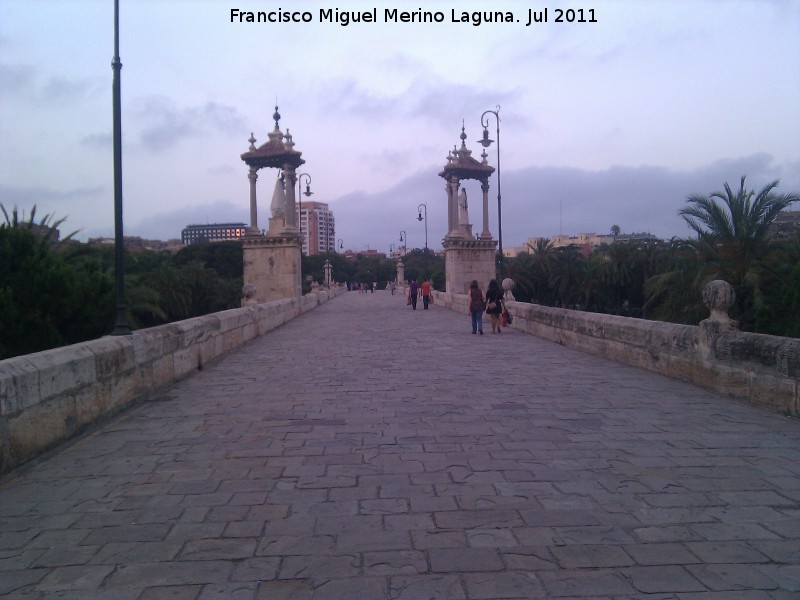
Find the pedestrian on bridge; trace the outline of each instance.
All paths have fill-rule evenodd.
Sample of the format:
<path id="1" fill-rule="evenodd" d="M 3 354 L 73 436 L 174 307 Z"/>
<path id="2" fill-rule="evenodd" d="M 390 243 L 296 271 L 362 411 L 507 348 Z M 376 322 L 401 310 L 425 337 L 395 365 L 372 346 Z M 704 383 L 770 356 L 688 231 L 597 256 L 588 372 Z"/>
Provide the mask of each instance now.
<path id="1" fill-rule="evenodd" d="M 432 287 L 430 281 L 426 278 L 420 286 L 420 292 L 422 297 L 423 303 L 423 309 L 428 311 L 429 307 L 430 296 Z"/>
<path id="2" fill-rule="evenodd" d="M 486 294 L 486 313 L 490 315 L 492 326 L 492 333 L 501 334 L 501 325 L 500 320 L 503 310 L 502 299 L 503 301 L 503 292 L 500 288 L 495 279 L 491 279 L 489 283 Z"/>
<path id="3" fill-rule="evenodd" d="M 483 336 L 482 324 L 483 314 L 486 307 L 485 299 L 482 291 L 479 286 L 477 280 L 473 280 L 470 285 L 469 294 L 469 311 L 471 318 L 473 334 L 479 333 Z"/>
<path id="4" fill-rule="evenodd" d="M 409 294 L 408 298 L 413 310 L 416 310 L 417 306 L 417 303 L 419 287 L 415 277 L 414 279 L 413 276 L 411 282 L 409 286 Z"/>

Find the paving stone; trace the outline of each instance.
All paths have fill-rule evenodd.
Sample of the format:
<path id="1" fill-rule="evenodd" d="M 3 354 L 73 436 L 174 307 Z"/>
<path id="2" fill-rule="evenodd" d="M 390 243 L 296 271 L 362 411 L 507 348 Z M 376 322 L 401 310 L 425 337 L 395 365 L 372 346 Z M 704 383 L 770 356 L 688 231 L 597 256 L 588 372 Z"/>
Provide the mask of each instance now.
<path id="1" fill-rule="evenodd" d="M 415 576 L 390 576 L 389 598 L 393 600 L 419 600 L 423 598 L 433 600 L 467 600 L 460 577 L 451 575 L 430 574 Z"/>
<path id="2" fill-rule="evenodd" d="M 535 575 L 531 572 L 507 571 L 500 573 L 469 573 L 464 575 L 464 580 L 470 599 L 495 599 L 499 598 L 508 599 L 520 598 L 524 599 L 543 598 L 547 597 L 541 584 Z"/>
<path id="3" fill-rule="evenodd" d="M 643 566 L 622 569 L 622 571 L 637 591 L 647 594 L 670 592 L 670 593 L 683 592 L 696 592 L 708 589 L 705 585 L 694 576 L 694 572 L 688 572 L 683 566 Z"/>
<path id="4" fill-rule="evenodd" d="M 447 548 L 435 548 L 429 550 L 431 570 L 438 573 L 488 571 L 499 571 L 504 568 L 496 550 L 488 548 L 461 548 L 457 549 Z"/>
<path id="5" fill-rule="evenodd" d="M 619 546 L 605 545 L 578 545 L 573 545 L 550 548 L 551 554 L 563 568 L 569 569 L 599 567 L 620 567 L 635 564 L 633 559 Z"/>
<path id="6" fill-rule="evenodd" d="M 622 574 L 610 569 L 582 570 L 568 570 L 563 569 L 556 571 L 544 571 L 537 574 L 542 583 L 546 593 L 546 597 L 583 597 L 592 596 L 600 598 L 607 598 L 632 594 L 636 591 Z"/>
<path id="7" fill-rule="evenodd" d="M 406 550 L 399 551 L 365 552 L 363 556 L 363 562 L 364 574 L 368 576 L 394 575 L 409 574 L 418 574 L 425 573 L 429 570 L 424 552 Z"/>
<path id="8" fill-rule="evenodd" d="M 700 565 L 691 565 L 686 568 L 701 582 L 709 589 L 716 591 L 761 589 L 766 590 L 776 589 L 778 585 L 773 579 L 762 572 L 748 565 L 742 564 L 704 564 Z"/>

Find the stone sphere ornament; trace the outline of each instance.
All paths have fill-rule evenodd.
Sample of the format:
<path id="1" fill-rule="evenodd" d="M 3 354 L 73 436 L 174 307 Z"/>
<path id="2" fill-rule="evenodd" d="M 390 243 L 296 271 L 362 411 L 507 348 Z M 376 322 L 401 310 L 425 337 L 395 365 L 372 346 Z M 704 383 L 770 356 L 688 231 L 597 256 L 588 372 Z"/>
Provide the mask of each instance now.
<path id="1" fill-rule="evenodd" d="M 710 311 L 710 319 L 723 323 L 731 321 L 728 312 L 735 302 L 735 292 L 733 286 L 728 282 L 721 280 L 713 280 L 704 287 L 702 293 L 703 301 Z"/>

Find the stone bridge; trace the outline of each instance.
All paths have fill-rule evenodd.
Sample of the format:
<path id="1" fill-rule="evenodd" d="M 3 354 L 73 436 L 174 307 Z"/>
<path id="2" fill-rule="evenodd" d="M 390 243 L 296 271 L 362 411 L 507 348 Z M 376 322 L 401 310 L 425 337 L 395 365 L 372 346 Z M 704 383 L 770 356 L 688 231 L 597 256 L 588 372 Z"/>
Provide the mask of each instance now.
<path id="1" fill-rule="evenodd" d="M 340 295 L 194 370 L 194 374 L 11 472 L 0 483 L 0 597 L 24 599 L 361 599 L 659 598 L 789 599 L 800 595 L 800 428 L 796 419 L 692 385 L 513 330 L 497 335 L 472 336 L 468 317 L 437 302 L 429 311 L 411 311 L 401 295 L 349 293 Z"/>

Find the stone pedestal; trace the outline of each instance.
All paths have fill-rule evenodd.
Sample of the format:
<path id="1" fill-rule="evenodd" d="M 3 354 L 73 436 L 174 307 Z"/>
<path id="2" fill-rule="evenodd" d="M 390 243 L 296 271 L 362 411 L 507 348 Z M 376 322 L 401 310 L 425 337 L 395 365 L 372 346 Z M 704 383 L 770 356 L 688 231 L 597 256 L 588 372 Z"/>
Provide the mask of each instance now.
<path id="1" fill-rule="evenodd" d="M 299 297 L 302 295 L 301 280 L 301 239 L 298 235 L 276 236 L 258 236 L 245 236 L 243 243 L 243 286 L 246 291 L 243 305 L 263 303 L 283 299 Z"/>
<path id="2" fill-rule="evenodd" d="M 497 240 L 486 240 L 445 238 L 443 245 L 445 249 L 446 290 L 448 293 L 467 294 L 471 280 L 477 280 L 481 289 L 486 290 L 489 281 L 496 278 L 496 272 L 495 261 Z"/>

